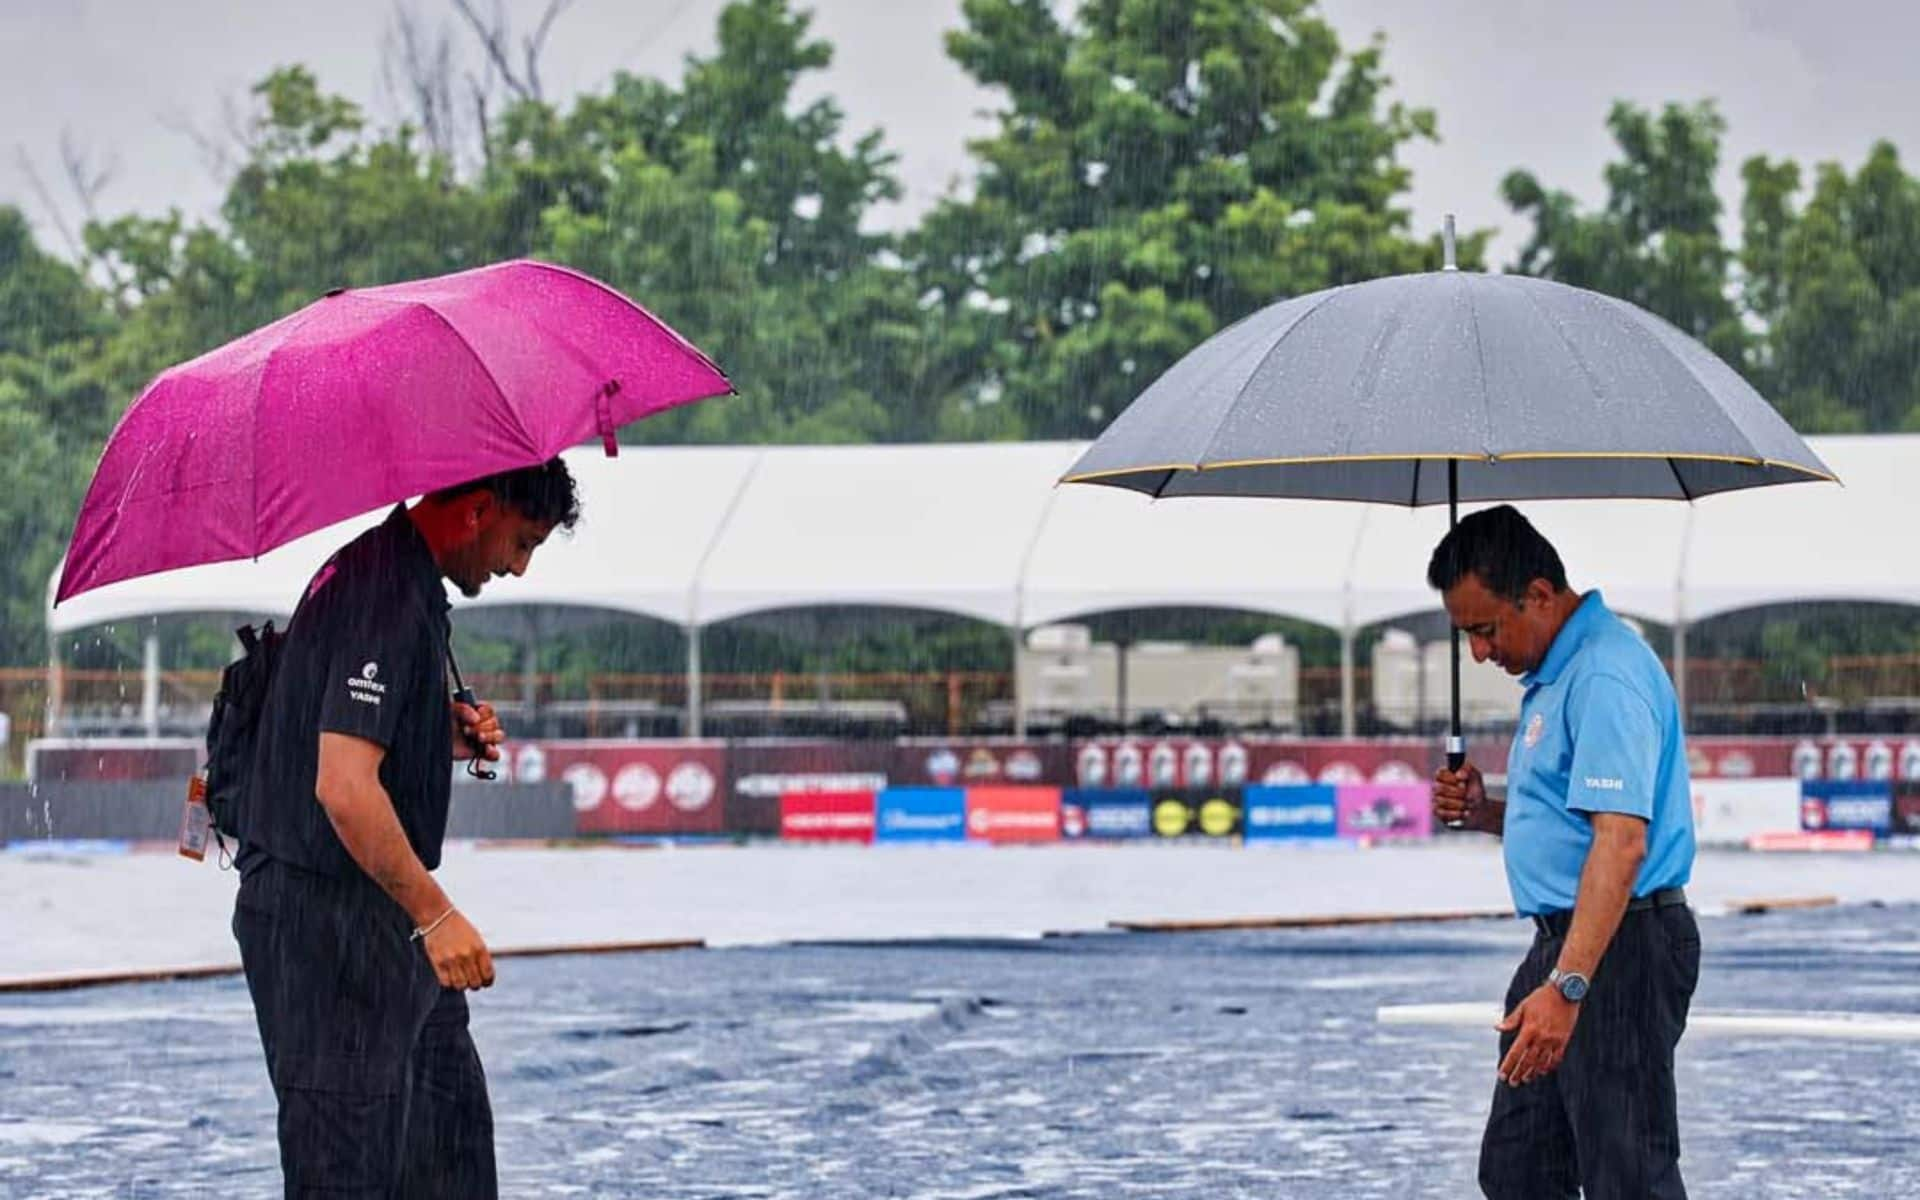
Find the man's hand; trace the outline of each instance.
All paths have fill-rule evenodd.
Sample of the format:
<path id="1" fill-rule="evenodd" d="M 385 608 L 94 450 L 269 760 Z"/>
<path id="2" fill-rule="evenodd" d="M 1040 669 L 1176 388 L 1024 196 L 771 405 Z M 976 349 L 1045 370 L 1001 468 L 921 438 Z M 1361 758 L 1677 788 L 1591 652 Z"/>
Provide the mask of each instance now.
<path id="1" fill-rule="evenodd" d="M 1558 1067 L 1563 1060 L 1579 1014 L 1579 1006 L 1569 1002 L 1553 987 L 1542 983 L 1495 1027 L 1502 1032 L 1519 1031 L 1497 1071 L 1500 1079 L 1512 1086 L 1518 1087 L 1546 1075 Z"/>
<path id="2" fill-rule="evenodd" d="M 454 730 L 453 737 L 454 757 L 459 760 L 473 757 L 477 743 L 480 757 L 489 762 L 498 761 L 502 755 L 499 746 L 506 738 L 493 706 L 483 701 L 476 708 L 454 700 L 451 705 Z"/>
<path id="3" fill-rule="evenodd" d="M 491 955 L 482 937 L 461 912 L 454 910 L 424 940 L 425 950 L 442 987 L 475 990 L 491 986 L 495 978 Z"/>
<path id="4" fill-rule="evenodd" d="M 1456 772 L 1444 766 L 1436 773 L 1432 796 L 1434 817 L 1449 825 L 1478 828 L 1478 818 L 1486 806 L 1487 798 L 1482 772 L 1468 761 Z"/>

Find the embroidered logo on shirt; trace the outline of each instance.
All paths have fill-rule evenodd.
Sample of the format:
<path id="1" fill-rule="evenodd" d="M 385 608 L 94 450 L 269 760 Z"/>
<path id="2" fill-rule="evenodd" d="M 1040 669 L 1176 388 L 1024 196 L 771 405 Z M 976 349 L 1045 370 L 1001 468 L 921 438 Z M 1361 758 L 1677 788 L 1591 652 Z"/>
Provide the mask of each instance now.
<path id="1" fill-rule="evenodd" d="M 1544 730 L 1544 722 L 1541 714 L 1535 713 L 1531 718 L 1525 730 L 1523 739 L 1525 745 L 1529 748 L 1536 746 L 1543 736 Z"/>
<path id="2" fill-rule="evenodd" d="M 1623 779 L 1590 776 L 1586 776 L 1583 781 L 1586 787 L 1593 790 L 1624 791 L 1624 783 Z"/>
<path id="3" fill-rule="evenodd" d="M 359 677 L 349 677 L 347 681 L 350 696 L 356 701 L 378 706 L 387 689 L 385 684 L 376 681 L 379 668 L 377 662 L 369 661 L 362 668 Z"/>

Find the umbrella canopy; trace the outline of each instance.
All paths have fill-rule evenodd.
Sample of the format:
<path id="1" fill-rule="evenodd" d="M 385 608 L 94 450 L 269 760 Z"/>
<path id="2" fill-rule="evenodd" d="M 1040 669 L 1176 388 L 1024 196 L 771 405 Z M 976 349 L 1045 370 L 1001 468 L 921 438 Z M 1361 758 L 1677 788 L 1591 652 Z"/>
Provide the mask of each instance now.
<path id="1" fill-rule="evenodd" d="M 163 372 L 130 407 L 110 437 L 81 508 L 57 594 L 59 601 L 103 584 L 174 568 L 258 556 L 301 535 L 363 512 L 492 473 L 536 464 L 597 435 L 612 454 L 616 428 L 670 407 L 733 390 L 721 370 L 681 336 L 618 292 L 582 273 L 534 261 L 517 261 L 391 286 L 337 291 L 228 345 Z"/>
<path id="2" fill-rule="evenodd" d="M 1631 497 L 1686 500 L 1733 489 L 1835 477 L 1766 401 L 1711 352 L 1659 317 L 1609 296 L 1532 277 L 1459 272 L 1453 268 L 1451 218 L 1447 219 L 1447 267 L 1439 272 L 1385 278 L 1308 294 L 1260 310 L 1200 345 L 1153 383 L 1089 448 L 1062 481 L 1120 486 L 1155 496 L 1258 496 L 1360 501 L 1410 506 L 1465 501 Z M 1459 711 L 1459 644 L 1452 644 L 1450 767 L 1464 760 Z"/>
<path id="3" fill-rule="evenodd" d="M 1065 481 L 1109 484 L 1161 496 L 1276 496 L 1420 505 L 1449 501 L 1448 462 L 1457 463 L 1457 499 L 1464 502 L 1585 497 L 1693 498 L 1737 488 L 1834 477 L 1762 396 L 1708 350 L 1656 315 L 1602 294 L 1531 277 L 1443 271 L 1374 280 L 1297 297 L 1258 311 L 1202 344 L 1167 371 L 1121 414 L 1066 474 Z"/>

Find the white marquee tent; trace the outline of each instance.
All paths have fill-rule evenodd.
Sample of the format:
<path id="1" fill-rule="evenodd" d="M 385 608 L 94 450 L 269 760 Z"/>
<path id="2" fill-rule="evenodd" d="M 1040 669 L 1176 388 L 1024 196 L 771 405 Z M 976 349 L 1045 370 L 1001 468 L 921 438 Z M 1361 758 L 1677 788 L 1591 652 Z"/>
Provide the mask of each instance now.
<path id="1" fill-rule="evenodd" d="M 582 490 L 584 517 L 573 537 L 557 536 L 524 579 L 498 581 L 478 600 L 455 599 L 466 620 L 542 612 L 548 622 L 638 615 L 693 628 L 771 612 L 848 605 L 894 606 L 951 613 L 1006 626 L 1015 637 L 1035 626 L 1102 611 L 1169 606 L 1226 607 L 1305 619 L 1343 632 L 1346 710 L 1351 727 L 1353 634 L 1363 626 L 1437 606 L 1424 580 L 1425 559 L 1445 528 L 1445 512 L 1293 500 L 1184 499 L 1156 501 L 1114 488 L 1054 485 L 1084 447 L 1079 442 L 888 446 L 628 448 L 613 460 L 588 447 L 568 453 Z M 1835 600 L 1920 604 L 1920 561 L 1906 546 L 1920 518 L 1920 436 L 1809 438 L 1845 486 L 1814 483 L 1716 496 L 1691 505 L 1651 501 L 1532 502 L 1524 508 L 1562 553 L 1575 586 L 1601 586 L 1616 609 L 1676 629 L 1715 615 L 1771 603 Z M 327 552 L 380 517 L 376 513 L 303 538 L 254 561 L 218 564 L 113 584 L 48 611 L 54 643 L 90 626 L 187 612 L 285 614 Z M 689 673 L 698 675 L 698 639 L 690 638 Z"/>

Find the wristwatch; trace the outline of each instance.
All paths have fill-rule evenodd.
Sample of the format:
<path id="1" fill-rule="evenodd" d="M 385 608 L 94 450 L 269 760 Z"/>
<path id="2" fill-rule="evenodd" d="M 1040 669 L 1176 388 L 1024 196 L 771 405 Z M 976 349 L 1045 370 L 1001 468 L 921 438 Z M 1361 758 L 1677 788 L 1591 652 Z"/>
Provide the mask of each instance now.
<path id="1" fill-rule="evenodd" d="M 1553 986 L 1566 1001 L 1573 1004 L 1578 1004 L 1585 998 L 1590 988 L 1590 982 L 1587 977 L 1577 972 L 1564 972 L 1555 967 L 1548 976 L 1548 983 Z"/>

